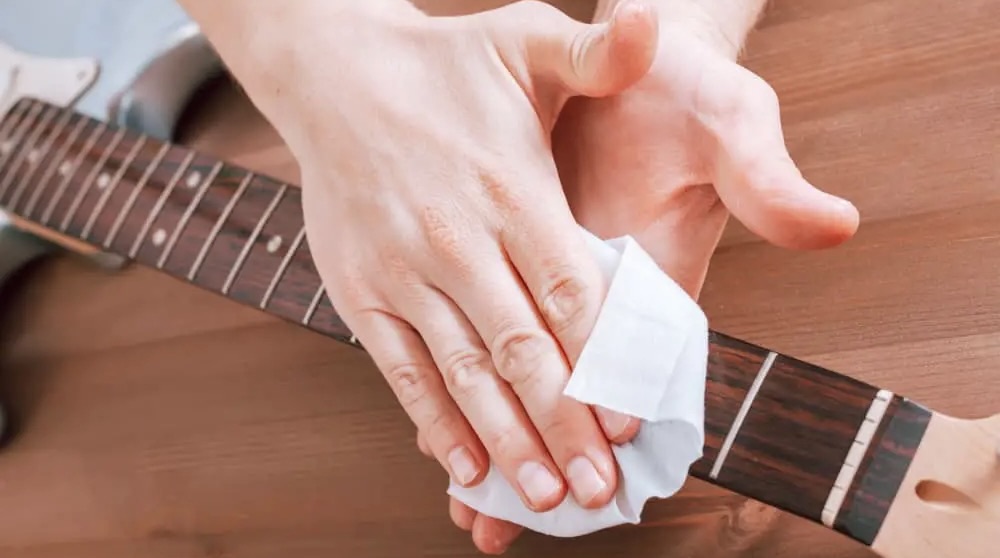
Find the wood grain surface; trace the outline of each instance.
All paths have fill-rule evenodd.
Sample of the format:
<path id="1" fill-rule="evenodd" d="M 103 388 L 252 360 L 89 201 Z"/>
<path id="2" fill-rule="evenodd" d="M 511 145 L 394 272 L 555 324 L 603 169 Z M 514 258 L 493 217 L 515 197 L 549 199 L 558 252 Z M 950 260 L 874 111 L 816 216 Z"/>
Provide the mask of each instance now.
<path id="1" fill-rule="evenodd" d="M 143 268 L 109 274 L 73 256 L 47 260 L 20 279 L 0 302 L 0 396 L 12 413 L 16 435 L 0 454 L 0 555 L 13 557 L 82 558 L 222 556 L 244 558 L 280 556 L 475 556 L 473 544 L 448 520 L 444 473 L 417 451 L 412 427 L 367 357 L 349 347 Z M 733 222 L 714 261 L 701 301 L 714 328 L 915 398 L 940 411 L 969 418 L 996 413 L 1000 391 L 1000 168 L 1000 45 L 998 1 L 823 0 L 808 2 L 776 1 L 748 45 L 746 63 L 774 85 L 781 98 L 789 148 L 808 178 L 821 187 L 855 200 L 864 218 L 858 237 L 839 249 L 815 253 L 790 252 L 765 245 Z M 643 523 L 572 540 L 526 535 L 509 551 L 509 556 L 562 555 L 862 558 L 873 553 L 824 528 L 693 480 L 675 498 L 650 505 Z M 278 138 L 232 88 L 222 85 L 197 99 L 185 129 L 184 142 L 242 165 L 295 182 L 296 167 Z"/>

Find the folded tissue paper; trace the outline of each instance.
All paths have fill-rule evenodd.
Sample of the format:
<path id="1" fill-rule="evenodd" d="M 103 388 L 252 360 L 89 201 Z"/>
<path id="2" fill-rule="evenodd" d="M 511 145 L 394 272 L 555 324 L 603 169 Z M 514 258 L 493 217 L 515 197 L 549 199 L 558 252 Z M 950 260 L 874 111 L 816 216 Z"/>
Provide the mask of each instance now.
<path id="1" fill-rule="evenodd" d="M 643 507 L 650 498 L 669 498 L 683 486 L 691 464 L 701 458 L 704 439 L 704 404 L 708 346 L 708 322 L 699 305 L 654 262 L 633 238 L 627 236 L 604 241 L 581 229 L 610 286 L 597 321 L 563 393 L 584 403 L 602 406 L 642 419 L 638 435 L 629 444 L 612 446 L 619 467 L 619 481 L 616 494 L 608 505 L 591 511 L 578 505 L 570 494 L 554 509 L 540 513 L 528 509 L 498 470 L 492 466 L 483 482 L 470 489 L 451 482 L 447 493 L 474 509 L 489 516 L 507 520 L 543 534 L 564 537 L 578 536 L 625 523 L 638 524 Z"/>

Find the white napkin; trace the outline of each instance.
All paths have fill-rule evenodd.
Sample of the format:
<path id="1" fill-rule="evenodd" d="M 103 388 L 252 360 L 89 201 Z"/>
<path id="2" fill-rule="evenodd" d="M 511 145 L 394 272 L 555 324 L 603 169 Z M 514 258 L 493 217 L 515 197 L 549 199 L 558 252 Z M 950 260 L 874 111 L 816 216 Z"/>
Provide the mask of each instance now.
<path id="1" fill-rule="evenodd" d="M 708 344 L 708 321 L 697 303 L 657 266 L 636 241 L 629 236 L 603 241 L 581 228 L 609 283 L 609 291 L 595 326 L 563 393 L 580 401 L 629 414 L 642 420 L 639 433 L 629 445 L 612 446 L 619 468 L 618 490 L 609 505 L 590 511 L 579 506 L 570 494 L 557 508 L 541 513 L 529 510 L 496 468 L 492 467 L 483 483 L 467 489 L 451 482 L 448 493 L 474 509 L 489 516 L 504 519 L 540 533 L 564 537 L 578 536 L 625 523 L 637 523 L 648 499 L 670 497 L 682 487 L 692 463 L 701 458 L 704 439 L 704 399 Z"/>

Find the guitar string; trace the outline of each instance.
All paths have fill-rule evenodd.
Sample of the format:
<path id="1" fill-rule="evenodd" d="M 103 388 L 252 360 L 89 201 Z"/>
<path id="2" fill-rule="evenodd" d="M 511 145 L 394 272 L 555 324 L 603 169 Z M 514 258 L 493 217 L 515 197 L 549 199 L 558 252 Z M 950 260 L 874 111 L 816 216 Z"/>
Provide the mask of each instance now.
<path id="1" fill-rule="evenodd" d="M 287 184 L 282 184 L 277 193 L 257 223 L 249 238 L 246 240 L 242 249 L 233 265 L 221 290 L 222 294 L 227 295 L 236 277 L 266 224 L 277 207 L 282 200 L 288 188 Z"/>
<path id="2" fill-rule="evenodd" d="M 15 185 L 14 195 L 6 204 L 12 207 L 14 198 L 25 182 L 16 178 L 27 160 L 29 165 L 33 164 L 38 156 L 37 142 L 48 127 L 49 123 L 60 111 L 55 107 L 46 107 L 42 112 L 42 120 L 32 127 L 31 133 L 22 149 L 17 161 L 0 185 L 0 198 L 6 198 L 11 185 Z"/>
<path id="3" fill-rule="evenodd" d="M 29 158 L 29 162 L 32 166 L 30 171 L 19 183 L 13 197 L 9 203 L 9 207 L 15 211 L 22 195 L 28 190 L 36 173 L 42 168 L 45 167 L 44 162 L 51 152 L 52 147 L 57 138 L 64 132 L 66 127 L 72 119 L 73 111 L 69 110 L 61 109 L 62 115 L 49 134 L 47 135 L 43 144 L 39 149 L 40 154 L 36 155 L 36 159 L 33 163 Z M 35 186 L 33 190 L 37 191 L 39 187 Z"/>
<path id="4" fill-rule="evenodd" d="M 147 140 L 146 136 L 142 134 L 133 144 L 127 155 L 120 164 L 117 170 L 106 186 L 103 187 L 103 191 L 100 195 L 86 222 L 80 236 L 85 240 L 88 240 L 99 215 L 103 210 L 108 201 L 119 185 L 124 175 L 130 167 Z M 102 189 L 99 183 L 98 188 Z M 105 174 L 108 169 L 104 169 Z"/>
<path id="5" fill-rule="evenodd" d="M 29 113 L 28 108 L 16 106 L 5 115 L 2 125 L 0 125 L 0 165 L 6 164 L 6 156 L 15 150 L 16 144 L 14 140 L 10 137 L 12 129 L 14 129 L 26 118 Z M 28 104 L 23 102 L 21 104 Z"/>
<path id="6" fill-rule="evenodd" d="M 27 218 L 32 218 L 33 213 L 36 206 L 42 195 L 47 189 L 53 175 L 58 170 L 60 174 L 68 173 L 69 169 L 66 162 L 66 157 L 73 145 L 75 145 L 86 126 L 88 119 L 80 118 L 67 139 L 58 149 L 55 159 L 59 164 L 50 165 L 46 170 L 39 182 L 27 204 L 24 213 Z"/>
<path id="7" fill-rule="evenodd" d="M 133 188 L 128 198 L 119 211 L 113 224 L 103 244 L 104 248 L 109 248 L 123 225 L 127 217 L 130 213 L 138 197 L 151 177 L 160 166 L 164 157 L 170 149 L 170 143 L 163 142 L 155 157 L 147 166 L 143 174 Z"/>
<path id="8" fill-rule="evenodd" d="M 135 258 L 153 223 L 157 219 L 165 204 L 183 175 L 187 172 L 195 156 L 194 151 L 188 151 L 188 153 L 171 178 L 166 187 L 161 193 L 152 209 L 145 220 L 128 253 L 129 258 Z"/>
<path id="9" fill-rule="evenodd" d="M 15 147 L 12 151 L 12 158 L 5 162 L 5 172 L 2 178 L 2 183 L 6 183 L 8 179 L 15 171 L 18 163 L 21 159 L 26 148 L 23 141 L 25 134 L 29 133 L 34 128 L 36 119 L 39 113 L 43 110 L 40 104 L 30 106 L 29 114 L 16 128 L 12 138 Z M 4 189 L 0 186 L 0 201 L 5 197 Z"/>
<path id="10" fill-rule="evenodd" d="M 100 138 L 108 130 L 108 126 L 102 122 L 95 127 L 88 137 L 84 146 L 78 153 L 71 166 L 70 172 L 65 175 L 57 188 L 56 193 L 49 202 L 41 218 L 43 225 L 50 226 L 50 222 L 56 207 L 61 200 L 69 185 L 82 167 L 86 156 L 90 153 Z"/>

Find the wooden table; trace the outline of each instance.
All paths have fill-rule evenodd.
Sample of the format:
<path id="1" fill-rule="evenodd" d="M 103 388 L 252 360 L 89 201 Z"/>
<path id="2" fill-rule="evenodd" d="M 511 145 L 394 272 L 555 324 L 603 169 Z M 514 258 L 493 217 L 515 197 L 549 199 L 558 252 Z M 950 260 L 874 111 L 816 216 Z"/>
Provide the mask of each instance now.
<path id="1" fill-rule="evenodd" d="M 0 392 L 13 414 L 16 436 L 0 456 L 0 555 L 13 558 L 82 558 L 475 556 L 471 541 L 447 519 L 446 478 L 438 465 L 418 454 L 411 425 L 364 354 L 143 268 L 110 274 L 65 256 L 47 261 L 25 276 L 2 300 Z M 791 152 L 813 183 L 856 201 L 864 217 L 858 237 L 839 249 L 815 253 L 790 252 L 767 246 L 733 223 L 713 264 L 702 302 L 715 328 L 908 395 L 944 412 L 971 417 L 1000 412 L 1000 32 L 1000 1 L 778 0 L 749 42 L 746 63 L 778 89 Z M 858 558 L 872 555 L 830 531 L 693 480 L 679 496 L 649 506 L 642 526 L 617 528 L 571 541 L 525 535 L 508 553 L 513 556 L 555 555 L 661 557 L 785 557 Z M 221 157 L 294 181 L 298 176 L 279 139 L 230 88 L 221 87 L 197 100 L 184 140 Z"/>

